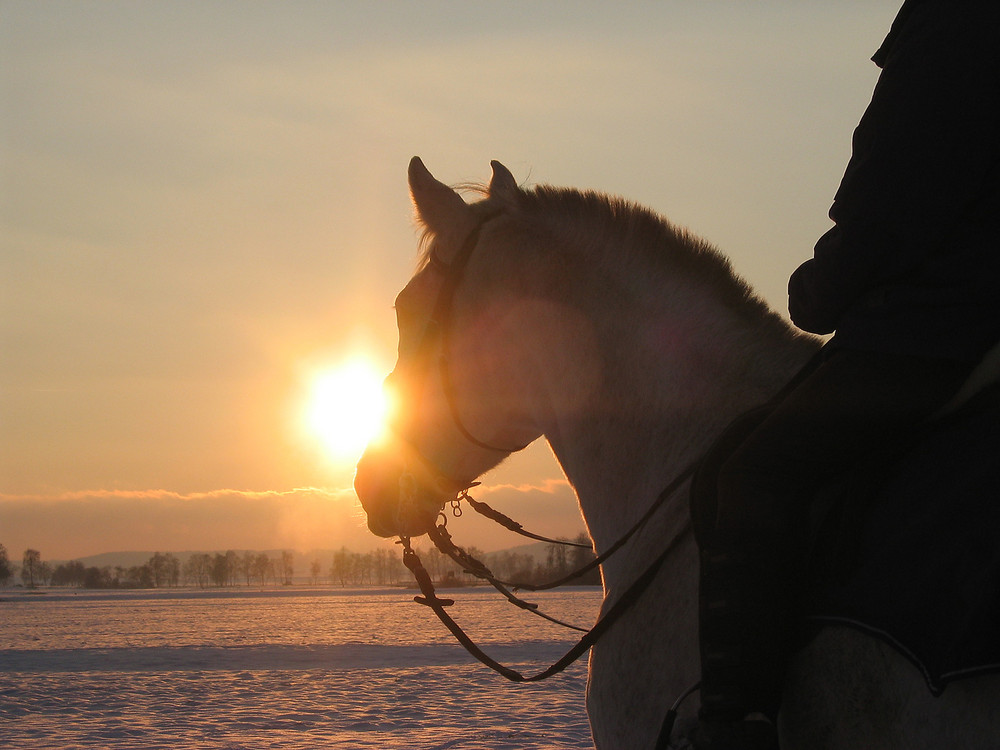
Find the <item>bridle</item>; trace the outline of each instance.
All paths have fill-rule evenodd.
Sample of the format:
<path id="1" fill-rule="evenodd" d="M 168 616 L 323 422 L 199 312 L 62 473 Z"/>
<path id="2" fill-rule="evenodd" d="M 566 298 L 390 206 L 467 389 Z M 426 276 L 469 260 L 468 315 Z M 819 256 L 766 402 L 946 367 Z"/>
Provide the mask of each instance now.
<path id="1" fill-rule="evenodd" d="M 431 250 L 428 255 L 428 266 L 444 276 L 415 351 L 416 369 L 414 375 L 419 386 L 416 392 L 420 393 L 426 391 L 426 384 L 436 371 L 452 422 L 461 437 L 475 447 L 492 452 L 508 455 L 522 450 L 527 444 L 503 447 L 478 439 L 466 425 L 461 415 L 449 363 L 451 344 L 451 322 L 455 296 L 469 262 L 478 245 L 483 227 L 500 214 L 496 211 L 479 218 L 462 242 L 452 260 L 446 263 Z M 409 430 L 390 421 L 389 429 L 399 442 L 407 447 L 405 455 L 416 462 L 428 477 L 455 494 L 451 505 L 457 509 L 459 500 L 468 498 L 467 490 L 479 484 L 458 479 L 441 470 L 420 448 Z M 410 502 L 412 489 L 416 484 L 413 471 L 406 464 L 399 478 L 399 509 Z M 442 509 L 447 501 L 439 503 Z M 545 542 L 548 538 L 538 537 Z"/>
<path id="2" fill-rule="evenodd" d="M 573 629 L 584 631 L 583 637 L 560 659 L 548 668 L 534 675 L 526 676 L 494 660 L 482 651 L 445 610 L 455 602 L 437 596 L 430 577 L 410 543 L 410 536 L 400 536 L 404 564 L 411 571 L 421 590 L 415 601 L 431 608 L 456 639 L 478 660 L 511 681 L 520 682 L 540 681 L 559 673 L 585 653 L 624 613 L 632 607 L 653 581 L 666 560 L 691 529 L 689 522 L 669 540 L 655 560 L 637 577 L 590 630 L 566 624 L 537 610 L 537 605 L 525 602 L 510 591 L 520 589 L 538 591 L 554 588 L 576 579 L 604 562 L 638 532 L 695 472 L 697 461 L 684 469 L 659 495 L 640 519 L 603 553 L 573 573 L 545 584 L 516 583 L 500 580 L 482 563 L 463 549 L 453 544 L 446 528 L 447 518 L 442 511 L 438 516 L 442 520 L 427 533 L 437 548 L 456 562 L 467 572 L 488 582 L 516 606 Z M 490 214 L 478 221 L 463 241 L 453 260 L 446 264 L 431 252 L 428 263 L 445 274 L 417 351 L 426 353 L 439 344 L 438 372 L 452 421 L 463 438 L 476 447 L 507 454 L 522 450 L 526 445 L 511 448 L 496 446 L 479 439 L 467 427 L 462 419 L 450 373 L 448 358 L 450 349 L 451 321 L 455 295 L 470 260 L 479 242 L 482 228 L 498 214 Z M 466 500 L 478 512 L 515 532 L 537 540 L 590 548 L 586 545 L 552 539 L 526 531 L 520 524 L 470 496 L 467 491 L 476 485 L 453 482 L 459 489 L 451 502 L 455 515 L 461 515 L 460 500 Z M 668 739 L 680 702 L 695 690 L 696 686 L 684 694 L 669 710 L 660 733 L 659 746 Z M 399 435 L 426 466 L 440 476 L 444 475 L 416 449 L 413 441 Z"/>
<path id="3" fill-rule="evenodd" d="M 451 317 L 455 294 L 463 278 L 467 266 L 478 244 L 483 227 L 500 214 L 490 214 L 479 220 L 466 237 L 455 256 L 450 263 L 446 263 L 431 252 L 428 257 L 430 265 L 444 273 L 444 279 L 433 308 L 418 350 L 426 351 L 433 345 L 435 337 L 440 339 L 440 352 L 438 358 L 438 370 L 445 398 L 453 423 L 463 438 L 473 445 L 486 450 L 507 454 L 522 450 L 527 444 L 510 447 L 500 447 L 477 438 L 466 426 L 459 411 L 454 386 L 450 374 L 449 358 L 451 334 Z"/>

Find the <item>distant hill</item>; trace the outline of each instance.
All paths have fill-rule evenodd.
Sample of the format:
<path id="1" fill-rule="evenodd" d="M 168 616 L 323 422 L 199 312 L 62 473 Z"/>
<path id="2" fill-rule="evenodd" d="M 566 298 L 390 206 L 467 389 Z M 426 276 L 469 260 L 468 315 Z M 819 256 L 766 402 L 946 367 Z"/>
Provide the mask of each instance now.
<path id="1" fill-rule="evenodd" d="M 154 555 L 156 551 L 121 551 L 104 553 L 76 559 L 85 566 L 102 568 L 106 566 L 115 567 L 120 566 L 126 568 L 144 564 Z M 68 561 L 53 561 L 54 565 Z"/>

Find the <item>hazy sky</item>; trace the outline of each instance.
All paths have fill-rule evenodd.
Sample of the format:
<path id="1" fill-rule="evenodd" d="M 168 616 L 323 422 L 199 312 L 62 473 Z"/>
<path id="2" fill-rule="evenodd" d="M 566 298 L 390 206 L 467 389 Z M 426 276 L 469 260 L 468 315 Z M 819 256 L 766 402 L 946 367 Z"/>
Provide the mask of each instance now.
<path id="1" fill-rule="evenodd" d="M 850 153 L 850 134 L 868 102 L 878 71 L 869 59 L 888 29 L 900 0 L 604 2 L 115 2 L 0 0 L 0 540 L 16 559 L 30 545 L 52 560 L 115 550 L 371 546 L 351 485 L 353 460 L 332 461 L 301 426 L 310 380 L 321 369 L 360 354 L 388 372 L 396 353 L 392 300 L 412 271 L 416 245 L 405 176 L 408 159 L 416 153 L 446 183 L 487 180 L 490 159 L 501 159 L 520 181 L 597 188 L 642 202 L 716 243 L 771 304 L 784 313 L 786 278 L 829 224 L 826 214 Z M 573 535 L 581 528 L 573 501 L 546 449 L 537 446 L 486 480 L 481 496 L 545 533 Z M 455 536 L 486 549 L 515 545 L 518 540 L 473 526 Z"/>

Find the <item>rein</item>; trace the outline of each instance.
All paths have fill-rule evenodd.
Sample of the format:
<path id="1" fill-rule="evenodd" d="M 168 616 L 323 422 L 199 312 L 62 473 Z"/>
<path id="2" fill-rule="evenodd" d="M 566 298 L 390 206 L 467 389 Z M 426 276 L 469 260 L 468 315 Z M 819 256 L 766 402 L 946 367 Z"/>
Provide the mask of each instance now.
<path id="1" fill-rule="evenodd" d="M 461 516 L 460 501 L 465 499 L 475 511 L 511 531 L 527 538 L 549 543 L 592 550 L 592 545 L 547 537 L 528 531 L 519 523 L 493 508 L 486 503 L 477 500 L 468 494 L 468 490 L 480 483 L 477 482 L 459 493 L 457 497 L 452 501 L 453 511 L 456 517 Z M 508 584 L 520 588 L 529 588 L 529 584 Z M 573 577 L 578 577 L 591 568 L 579 570 Z"/>
<path id="2" fill-rule="evenodd" d="M 421 596 L 414 597 L 414 601 L 431 608 L 439 619 L 466 650 L 481 663 L 513 682 L 534 682 L 543 680 L 561 672 L 578 659 L 618 620 L 632 607 L 649 586 L 664 563 L 684 536 L 692 530 L 688 522 L 666 545 L 662 551 L 630 585 L 620 597 L 562 658 L 541 672 L 528 676 L 498 662 L 481 650 L 447 612 L 446 608 L 454 604 L 454 600 L 438 597 L 430 577 L 410 543 L 410 537 L 400 537 L 399 543 L 403 546 L 403 563 L 412 573 L 421 591 Z M 616 542 L 597 558 L 564 578 L 541 585 L 519 584 L 501 581 L 494 576 L 485 565 L 452 543 L 444 523 L 434 527 L 428 535 L 439 549 L 461 565 L 469 573 L 488 581 L 518 607 L 578 631 L 583 629 L 563 623 L 538 611 L 536 605 L 518 599 L 506 587 L 523 588 L 537 591 L 554 588 L 576 578 L 601 564 L 636 534 L 695 471 L 696 463 L 688 466 L 661 492 L 643 516 Z M 458 497 L 468 499 L 467 491 L 463 491 Z"/>

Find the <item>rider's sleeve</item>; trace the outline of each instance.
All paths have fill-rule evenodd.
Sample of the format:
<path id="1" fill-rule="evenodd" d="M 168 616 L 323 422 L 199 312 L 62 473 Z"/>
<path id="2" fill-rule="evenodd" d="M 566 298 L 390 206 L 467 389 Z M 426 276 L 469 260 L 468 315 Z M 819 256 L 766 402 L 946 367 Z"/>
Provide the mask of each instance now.
<path id="1" fill-rule="evenodd" d="M 815 333 L 831 333 L 848 309 L 878 297 L 879 288 L 889 284 L 929 281 L 919 277 L 927 256 L 947 252 L 949 232 L 989 179 L 988 171 L 994 163 L 1000 126 L 998 82 L 1000 62 L 1000 3 L 995 0 L 927 0 L 913 4 L 902 28 L 895 29 L 892 47 L 885 51 L 883 70 L 869 105 L 854 134 L 852 155 L 829 215 L 836 225 L 817 241 L 813 258 L 801 265 L 789 280 L 789 313 L 799 327 Z"/>

